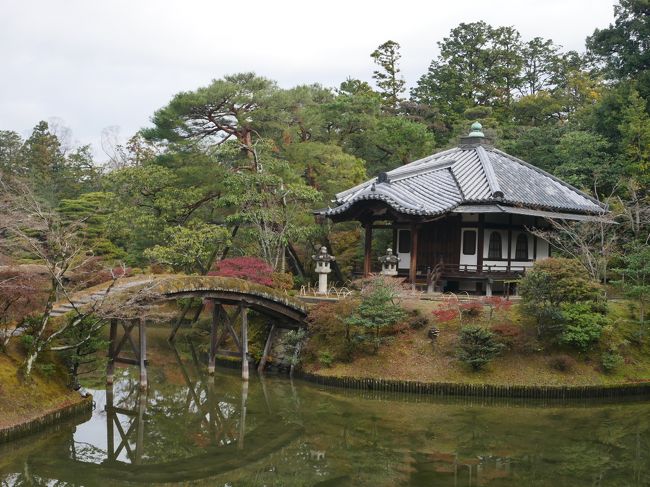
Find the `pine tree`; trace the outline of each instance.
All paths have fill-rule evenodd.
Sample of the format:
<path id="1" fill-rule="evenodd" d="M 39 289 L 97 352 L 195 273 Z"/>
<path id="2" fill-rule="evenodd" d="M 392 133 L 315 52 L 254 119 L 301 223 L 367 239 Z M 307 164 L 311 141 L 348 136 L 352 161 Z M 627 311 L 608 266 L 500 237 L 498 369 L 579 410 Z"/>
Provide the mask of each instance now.
<path id="1" fill-rule="evenodd" d="M 632 90 L 628 99 L 628 103 L 622 114 L 622 122 L 619 127 L 621 135 L 621 152 L 624 156 L 628 172 L 631 177 L 646 187 L 650 181 L 650 117 L 647 112 L 646 103 L 636 90 Z"/>
<path id="2" fill-rule="evenodd" d="M 405 80 L 399 75 L 400 71 L 398 65 L 401 55 L 399 51 L 400 47 L 399 43 L 389 40 L 379 46 L 371 55 L 374 61 L 381 69 L 373 71 L 373 76 L 380 91 L 386 107 L 393 110 L 396 110 L 401 98 L 401 94 L 405 91 Z"/>

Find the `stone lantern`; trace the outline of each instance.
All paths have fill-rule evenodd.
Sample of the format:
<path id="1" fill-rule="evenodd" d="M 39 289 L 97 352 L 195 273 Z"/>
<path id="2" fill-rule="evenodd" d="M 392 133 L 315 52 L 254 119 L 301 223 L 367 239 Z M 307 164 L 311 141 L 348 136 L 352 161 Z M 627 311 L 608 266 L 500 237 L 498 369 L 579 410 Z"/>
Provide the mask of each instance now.
<path id="1" fill-rule="evenodd" d="M 326 246 L 321 246 L 318 254 L 312 255 L 312 259 L 316 262 L 316 272 L 319 276 L 318 294 L 327 294 L 328 291 L 327 276 L 331 271 L 330 263 L 335 260 L 335 256 L 328 254 Z"/>
<path id="2" fill-rule="evenodd" d="M 379 260 L 382 265 L 382 269 L 381 274 L 391 276 L 396 276 L 398 273 L 397 266 L 400 260 L 398 256 L 393 254 L 393 250 L 389 247 L 386 255 L 379 257 Z"/>

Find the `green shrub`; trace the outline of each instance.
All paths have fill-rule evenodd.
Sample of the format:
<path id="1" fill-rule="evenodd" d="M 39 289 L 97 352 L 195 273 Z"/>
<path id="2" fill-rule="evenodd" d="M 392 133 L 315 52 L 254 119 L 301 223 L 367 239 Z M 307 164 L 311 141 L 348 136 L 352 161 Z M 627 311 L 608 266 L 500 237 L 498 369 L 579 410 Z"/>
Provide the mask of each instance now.
<path id="1" fill-rule="evenodd" d="M 588 277 L 583 267 L 576 259 L 550 258 L 535 262 L 531 270 L 526 273 L 519 286 L 519 291 L 522 298 L 522 310 L 535 321 L 538 336 L 547 335 L 556 337 L 563 332 L 565 319 L 561 310 L 562 305 L 566 303 L 590 303 L 591 311 L 605 312 L 604 301 L 604 292 L 602 286 Z"/>
<path id="2" fill-rule="evenodd" d="M 300 360 L 299 353 L 298 355 L 300 345 L 305 339 L 307 335 L 306 329 L 289 330 L 283 337 L 282 342 L 285 348 L 288 361 L 291 365 L 297 365 Z"/>
<path id="3" fill-rule="evenodd" d="M 631 343 L 638 347 L 642 347 L 645 342 L 647 338 L 647 330 L 643 327 L 637 327 L 629 333 L 627 337 L 630 343 Z"/>
<path id="4" fill-rule="evenodd" d="M 20 340 L 25 350 L 30 350 L 34 344 L 35 340 L 34 336 L 33 336 L 29 334 L 25 334 L 21 335 Z"/>
<path id="5" fill-rule="evenodd" d="M 604 353 L 601 358 L 601 364 L 603 369 L 606 373 L 610 373 L 614 371 L 624 364 L 624 359 L 622 355 L 616 351 L 611 350 Z"/>
<path id="6" fill-rule="evenodd" d="M 603 329 L 607 322 L 606 317 L 599 313 L 593 311 L 593 308 L 590 303 L 564 303 L 562 307 L 563 330 L 559 338 L 560 343 L 574 347 L 581 351 L 587 351 L 591 345 L 598 341 L 603 333 Z"/>
<path id="7" fill-rule="evenodd" d="M 44 377 L 51 378 L 55 375 L 56 371 L 56 366 L 52 363 L 39 363 L 35 365 L 37 366 L 36 367 L 41 373 Z"/>
<path id="8" fill-rule="evenodd" d="M 498 342 L 494 334 L 489 330 L 480 326 L 471 325 L 461 328 L 460 333 L 459 345 L 457 351 L 457 358 L 471 367 L 475 371 L 481 369 L 494 358 L 499 355 L 504 347 L 504 345 Z"/>
<path id="9" fill-rule="evenodd" d="M 383 276 L 373 279 L 362 291 L 362 300 L 355 312 L 345 320 L 346 325 L 357 327 L 363 331 L 359 336 L 360 340 L 368 341 L 372 343 L 375 354 L 383 340 L 380 333 L 382 329 L 393 325 L 402 319 L 406 314 L 398 302 L 398 292 L 393 283 Z"/>
<path id="10" fill-rule="evenodd" d="M 320 364 L 328 368 L 331 367 L 331 366 L 334 361 L 334 356 L 329 351 L 325 350 L 319 353 L 319 360 Z"/>
<path id="11" fill-rule="evenodd" d="M 637 243 L 629 246 L 626 252 L 621 255 L 622 267 L 613 270 L 620 275 L 620 279 L 613 282 L 627 297 L 635 301 L 638 306 L 638 318 L 642 325 L 646 322 L 646 309 L 650 304 L 650 246 Z"/>

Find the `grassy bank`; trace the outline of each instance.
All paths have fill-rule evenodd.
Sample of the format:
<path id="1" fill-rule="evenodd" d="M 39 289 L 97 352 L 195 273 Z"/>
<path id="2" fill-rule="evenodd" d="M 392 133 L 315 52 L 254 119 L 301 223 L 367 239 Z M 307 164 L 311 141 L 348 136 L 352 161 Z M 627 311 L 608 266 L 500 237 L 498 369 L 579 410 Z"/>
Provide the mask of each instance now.
<path id="1" fill-rule="evenodd" d="M 18 376 L 18 370 L 24 358 L 17 344 L 12 344 L 7 353 L 0 353 L 0 429 L 27 421 L 68 405 L 77 403 L 82 400 L 81 396 L 67 387 L 66 382 L 67 376 L 63 367 L 59 365 L 44 368 L 36 367 L 30 382 L 22 382 Z"/>
<path id="2" fill-rule="evenodd" d="M 318 340 L 310 345 L 311 353 L 307 354 L 304 368 L 308 372 L 337 377 L 363 377 L 381 379 L 432 382 L 446 382 L 505 385 L 571 385 L 576 386 L 633 383 L 650 380 L 650 347 L 644 343 L 629 343 L 626 337 L 632 333 L 631 325 L 626 324 L 627 305 L 623 303 L 610 303 L 610 317 L 614 324 L 612 334 L 606 339 L 623 343 L 624 363 L 611 373 L 604 373 L 600 360 L 601 349 L 595 348 L 588 352 L 581 352 L 536 340 L 524 323 L 517 306 L 501 314 L 490 323 L 482 322 L 483 326 L 505 330 L 505 336 L 500 337 L 507 345 L 502 353 L 482 370 L 474 371 L 457 358 L 458 337 L 461 324 L 456 320 L 438 324 L 432 317 L 432 311 L 439 307 L 440 303 L 415 300 L 407 300 L 402 303 L 407 310 L 417 310 L 429 323 L 416 330 L 404 323 L 392 329 L 376 353 L 363 348 L 352 354 L 349 361 L 336 360 L 324 365 L 322 358 L 324 350 L 327 354 L 333 343 L 331 339 Z M 570 362 L 569 370 L 559 371 L 554 364 L 559 355 Z M 428 332 L 432 325 L 439 329 L 439 336 L 434 340 L 429 339 Z"/>

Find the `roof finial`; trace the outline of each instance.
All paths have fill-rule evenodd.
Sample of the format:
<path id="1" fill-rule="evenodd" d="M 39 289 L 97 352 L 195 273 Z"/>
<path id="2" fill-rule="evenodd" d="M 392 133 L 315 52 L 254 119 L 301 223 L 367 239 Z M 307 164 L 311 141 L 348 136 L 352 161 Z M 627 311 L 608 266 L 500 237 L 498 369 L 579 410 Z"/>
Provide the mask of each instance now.
<path id="1" fill-rule="evenodd" d="M 471 125 L 471 131 L 468 135 L 468 137 L 485 137 L 484 133 L 482 131 L 482 124 L 477 121 Z"/>

